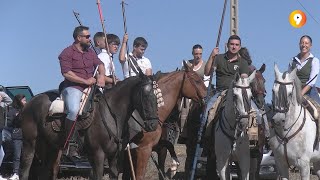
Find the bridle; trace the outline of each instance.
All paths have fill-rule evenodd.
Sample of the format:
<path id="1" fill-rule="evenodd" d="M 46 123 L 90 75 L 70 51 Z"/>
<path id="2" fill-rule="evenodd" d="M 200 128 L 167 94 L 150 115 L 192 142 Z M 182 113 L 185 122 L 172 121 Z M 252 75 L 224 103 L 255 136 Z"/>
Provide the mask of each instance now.
<path id="1" fill-rule="evenodd" d="M 235 103 L 233 103 L 235 107 L 236 111 L 236 120 L 238 120 L 242 118 L 249 118 L 251 107 L 251 99 L 249 99 L 248 95 L 246 90 L 251 88 L 249 87 L 251 86 L 244 86 L 246 87 L 235 85 L 234 86 L 234 87 L 239 88 L 241 89 L 242 97 L 243 97 L 243 101 L 245 112 L 247 112 L 247 114 L 245 115 L 241 115 L 239 112 L 238 108 L 237 108 Z"/>
<path id="2" fill-rule="evenodd" d="M 197 96 L 198 96 L 200 100 L 199 104 L 200 102 L 201 104 L 205 102 L 204 101 L 201 97 L 200 89 L 199 88 L 195 83 L 195 82 L 190 79 L 194 79 L 191 77 L 197 72 L 189 71 L 184 71 L 182 85 L 181 83 L 180 92 L 180 96 L 183 96 L 181 95 L 184 84 L 186 79 L 188 80 L 196 91 Z"/>
<path id="3" fill-rule="evenodd" d="M 241 93 L 243 97 L 243 101 L 245 112 L 247 112 L 247 114 L 245 115 L 240 114 L 235 102 L 233 98 L 233 103 L 236 115 L 236 119 L 234 126 L 232 126 L 228 120 L 224 111 L 222 113 L 226 122 L 227 123 L 223 122 L 221 117 L 219 121 L 219 126 L 223 133 L 225 135 L 233 142 L 232 145 L 234 142 L 238 137 L 239 136 L 241 131 L 239 127 L 240 121 L 240 119 L 246 118 L 249 119 L 251 107 L 251 98 L 250 100 L 247 93 L 247 89 L 250 89 L 250 86 L 242 86 L 234 85 L 233 87 L 239 88 L 241 89 Z M 232 136 L 226 132 L 226 123 L 228 124 L 229 130 L 230 128 L 233 132 L 234 130 L 234 136 Z"/>
<path id="4" fill-rule="evenodd" d="M 279 95 L 278 99 L 275 98 L 275 95 L 273 91 L 273 96 L 272 100 L 273 108 L 274 112 L 285 113 L 287 113 L 289 110 L 289 105 L 290 105 L 287 98 L 287 91 L 286 86 L 288 85 L 292 85 L 294 89 L 293 82 L 281 82 L 277 80 L 275 80 L 274 83 L 276 83 L 280 85 L 278 93 Z"/>

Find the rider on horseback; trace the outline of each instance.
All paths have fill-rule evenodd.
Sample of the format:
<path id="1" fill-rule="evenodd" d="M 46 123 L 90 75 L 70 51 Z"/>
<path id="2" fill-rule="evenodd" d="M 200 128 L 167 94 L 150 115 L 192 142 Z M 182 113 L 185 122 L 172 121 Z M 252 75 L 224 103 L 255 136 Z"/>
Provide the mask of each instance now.
<path id="1" fill-rule="evenodd" d="M 319 64 L 319 59 L 317 58 L 311 53 L 312 41 L 311 37 L 307 35 L 305 35 L 300 38 L 299 48 L 300 46 L 300 53 L 294 57 L 292 58 L 291 67 L 292 69 L 297 68 L 297 75 L 300 80 L 302 84 L 302 88 L 301 95 L 305 95 L 305 94 L 309 96 L 318 103 L 320 103 L 320 100 L 316 86 L 315 86 L 320 67 Z"/>
<path id="2" fill-rule="evenodd" d="M 66 112 L 67 110 L 67 115 L 65 120 L 66 140 L 70 137 L 70 142 L 75 140 L 74 132 L 73 132 L 76 119 L 77 119 L 80 107 L 80 103 L 83 92 L 84 89 L 96 83 L 97 81 L 97 86 L 104 87 L 105 85 L 105 68 L 103 63 L 97 56 L 93 50 L 89 48 L 90 46 L 90 35 L 89 28 L 84 26 L 79 26 L 74 29 L 73 36 L 74 42 L 70 47 L 65 48 L 59 56 L 61 72 L 65 79 L 62 86 L 62 96 L 65 102 Z M 70 147 L 69 156 L 78 156 L 77 152 L 75 147 Z M 98 72 L 97 79 L 93 78 L 95 67 L 98 67 Z"/>
<path id="3" fill-rule="evenodd" d="M 117 35 L 113 34 L 107 34 L 107 38 L 109 54 L 107 51 L 106 45 L 105 34 L 102 32 L 97 32 L 94 36 L 94 40 L 95 46 L 99 48 L 101 51 L 101 52 L 98 56 L 100 60 L 104 63 L 106 71 L 105 78 L 106 83 L 106 87 L 104 88 L 111 88 L 115 83 L 112 81 L 118 81 L 117 77 L 113 78 L 115 70 L 115 67 L 113 61 L 113 55 L 117 53 L 119 47 L 120 41 L 119 37 Z"/>
<path id="4" fill-rule="evenodd" d="M 219 51 L 218 47 L 214 48 L 206 64 L 205 69 L 205 76 L 209 76 L 215 68 L 216 74 L 216 85 L 217 93 L 208 101 L 207 108 L 205 113 L 207 114 L 210 109 L 214 106 L 216 101 L 221 95 L 223 91 L 228 89 L 233 80 L 236 73 L 240 73 L 242 78 L 248 77 L 249 70 L 248 66 L 248 62 L 242 58 L 239 54 L 239 50 L 241 49 L 241 41 L 240 37 L 236 35 L 233 35 L 229 37 L 227 45 L 228 49 L 226 53 L 218 55 Z"/>

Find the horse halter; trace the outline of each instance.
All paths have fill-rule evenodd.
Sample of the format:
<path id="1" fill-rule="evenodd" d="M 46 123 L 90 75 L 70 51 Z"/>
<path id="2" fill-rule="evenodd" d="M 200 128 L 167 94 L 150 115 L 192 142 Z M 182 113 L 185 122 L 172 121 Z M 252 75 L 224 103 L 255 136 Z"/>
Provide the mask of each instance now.
<path id="1" fill-rule="evenodd" d="M 143 115 L 142 116 L 148 115 L 150 116 L 150 114 L 149 110 L 145 110 L 152 108 L 152 104 L 154 102 L 147 102 L 143 103 L 145 98 L 149 98 L 146 100 L 151 101 L 152 101 L 152 96 L 154 96 L 154 101 L 157 102 L 157 99 L 155 94 L 154 93 L 153 82 L 150 80 L 146 80 L 148 81 L 141 82 L 139 89 L 138 96 L 140 97 L 138 97 L 141 104 L 137 105 L 140 106 L 142 111 L 143 111 Z M 158 120 L 158 117 L 154 116 L 156 117 L 151 116 L 151 117 L 142 117 L 142 118 L 144 122 L 152 120 Z M 157 108 L 157 106 L 153 107 L 153 108 Z M 157 110 L 152 110 L 155 111 Z M 146 103 L 148 104 L 145 104 Z M 146 119 L 147 118 L 149 119 Z"/>
<path id="2" fill-rule="evenodd" d="M 243 86 L 245 87 L 241 86 L 235 85 L 232 87 L 240 88 L 241 90 L 245 112 L 248 112 L 246 113 L 248 114 L 244 115 L 239 114 L 239 112 L 238 107 L 237 109 L 235 102 L 234 104 L 236 111 L 236 120 L 238 120 L 244 118 L 249 118 L 249 116 L 251 108 L 251 98 L 250 100 L 247 93 L 247 89 L 250 89 L 250 86 Z"/>
<path id="3" fill-rule="evenodd" d="M 200 101 L 201 104 L 205 102 L 204 101 L 203 99 L 201 100 L 201 94 L 199 89 L 198 86 L 194 83 L 195 82 L 191 80 L 194 73 L 197 73 L 195 72 L 190 72 L 185 71 L 183 77 L 183 82 L 181 87 L 181 91 L 182 89 L 186 78 L 185 78 L 187 75 L 187 78 L 196 91 L 197 96 L 200 97 L 199 99 L 202 101 Z M 190 73 L 192 74 L 190 75 L 189 73 Z"/>
<path id="4" fill-rule="evenodd" d="M 274 92 L 273 93 L 272 101 L 273 107 L 274 112 L 285 113 L 287 113 L 289 110 L 289 105 L 290 105 L 287 98 L 287 91 L 286 86 L 289 85 L 293 85 L 293 82 L 281 82 L 277 80 L 275 80 L 274 83 L 276 83 L 280 85 L 279 87 L 278 96 L 279 99 L 276 98 Z M 294 89 L 294 86 L 293 87 Z"/>

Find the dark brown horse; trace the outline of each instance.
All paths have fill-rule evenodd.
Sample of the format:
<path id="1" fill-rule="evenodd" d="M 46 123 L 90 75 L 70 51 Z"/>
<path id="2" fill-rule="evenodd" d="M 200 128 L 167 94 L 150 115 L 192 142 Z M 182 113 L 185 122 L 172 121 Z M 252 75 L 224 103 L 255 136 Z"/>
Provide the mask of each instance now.
<path id="1" fill-rule="evenodd" d="M 108 159 L 110 169 L 112 173 L 110 173 L 111 178 L 117 178 L 118 174 L 118 166 L 119 154 L 123 146 L 126 142 L 122 139 L 123 134 L 127 134 L 125 128 L 128 120 L 135 108 L 145 120 L 145 129 L 154 129 L 158 126 L 157 107 L 157 101 L 150 78 L 142 74 L 137 77 L 132 77 L 118 83 L 116 86 L 97 97 L 93 105 L 93 110 L 87 119 L 91 124 L 82 131 L 84 138 L 84 145 L 88 153 L 88 158 L 92 167 L 91 179 L 97 180 L 101 180 L 103 175 L 105 159 Z M 21 161 L 21 180 L 27 180 L 32 161 L 35 155 L 40 159 L 41 166 L 39 172 L 39 179 L 56 179 L 58 171 L 58 166 L 61 155 L 61 151 L 65 137 L 63 130 L 59 133 L 54 131 L 51 126 L 51 122 L 48 122 L 48 110 L 51 102 L 58 96 L 52 92 L 48 92 L 37 95 L 30 101 L 22 112 L 23 150 Z"/>
<path id="2" fill-rule="evenodd" d="M 175 106 L 177 102 L 180 97 L 185 97 L 193 99 L 194 101 L 201 102 L 206 94 L 206 88 L 202 79 L 197 73 L 193 71 L 191 67 L 184 63 L 185 71 L 177 71 L 163 75 L 158 81 L 159 88 L 161 89 L 164 101 L 164 106 L 158 108 L 158 113 L 161 123 L 158 127 L 156 131 L 150 132 L 143 132 L 141 139 L 136 137 L 135 142 L 138 146 L 138 148 L 135 148 L 132 153 L 135 166 L 135 172 L 137 180 L 143 180 L 146 172 L 146 167 L 152 151 L 154 147 L 158 144 L 162 131 L 161 126 L 167 118 L 170 113 Z M 124 171 L 124 179 L 128 179 L 130 175 L 127 173 L 131 171 L 126 170 L 128 171 Z"/>

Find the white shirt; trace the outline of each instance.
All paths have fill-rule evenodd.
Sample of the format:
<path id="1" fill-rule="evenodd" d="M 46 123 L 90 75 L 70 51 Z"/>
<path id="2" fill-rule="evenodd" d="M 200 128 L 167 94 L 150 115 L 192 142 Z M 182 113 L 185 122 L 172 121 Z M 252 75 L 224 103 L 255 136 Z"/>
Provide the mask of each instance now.
<path id="1" fill-rule="evenodd" d="M 0 91 L 0 96 L 2 97 L 2 101 L 0 102 L 0 106 L 4 108 L 8 106 L 12 103 L 12 99 L 5 93 L 6 92 Z"/>
<path id="2" fill-rule="evenodd" d="M 296 66 L 299 71 L 304 65 L 306 65 L 309 60 L 309 59 L 313 58 L 312 62 L 312 66 L 310 74 L 309 79 L 306 83 L 307 84 L 310 86 L 314 86 L 316 83 L 316 81 L 318 77 L 319 76 L 315 77 L 315 76 L 319 74 L 319 59 L 314 56 L 314 55 L 310 53 L 310 55 L 305 59 L 307 60 L 301 63 L 301 61 L 296 55 L 293 60 L 297 61 Z"/>
<path id="3" fill-rule="evenodd" d="M 104 63 L 105 67 L 105 75 L 108 76 L 112 75 L 115 70 L 115 67 L 113 63 L 112 62 L 111 60 L 110 62 L 110 56 L 105 49 L 102 49 L 101 53 L 98 56 L 99 59 Z"/>
<path id="4" fill-rule="evenodd" d="M 151 63 L 149 59 L 143 56 L 141 57 L 143 58 L 136 59 L 136 61 L 139 66 L 144 74 L 145 74 L 147 69 L 152 69 L 152 67 Z M 128 58 L 126 54 L 126 61 L 124 63 L 120 63 L 122 64 L 123 74 L 125 79 L 126 78 L 130 77 L 130 75 L 132 76 L 136 76 L 137 74 L 133 71 L 131 67 L 130 68 L 130 72 L 129 74 L 128 62 Z M 133 54 L 131 53 L 128 54 L 131 56 L 133 56 Z M 137 71 L 138 73 L 138 70 Z"/>

